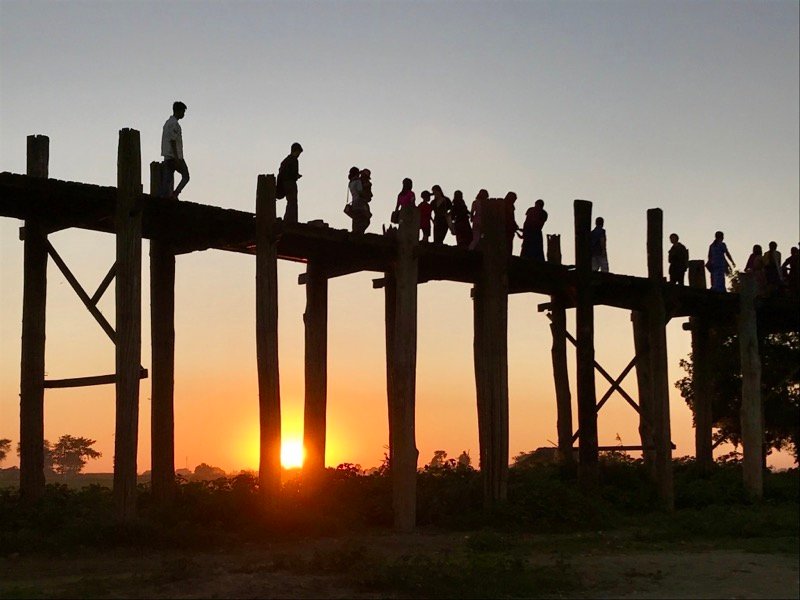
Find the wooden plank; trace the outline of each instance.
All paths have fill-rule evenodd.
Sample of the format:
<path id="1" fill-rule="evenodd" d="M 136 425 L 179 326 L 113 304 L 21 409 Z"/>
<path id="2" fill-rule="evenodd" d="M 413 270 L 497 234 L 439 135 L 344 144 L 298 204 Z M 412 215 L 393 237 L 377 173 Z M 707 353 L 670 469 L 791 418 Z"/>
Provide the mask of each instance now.
<path id="1" fill-rule="evenodd" d="M 45 487 L 43 446 L 44 440 L 44 403 L 45 337 L 47 278 L 47 241 L 44 224 L 40 220 L 29 219 L 24 222 L 27 233 L 24 240 L 23 259 L 23 290 L 20 391 L 20 493 L 22 501 L 29 504 L 35 502 L 43 495 Z M 46 179 L 48 175 L 49 149 L 49 137 L 40 135 L 27 137 L 27 174 L 32 177 Z"/>
<path id="2" fill-rule="evenodd" d="M 473 296 L 474 318 L 474 355 L 480 443 L 480 466 L 483 482 L 485 509 L 490 510 L 507 498 L 508 466 L 508 373 L 507 350 L 508 306 L 508 266 L 509 258 L 505 226 L 506 210 L 504 199 L 487 199 L 482 201 L 482 237 L 479 247 L 482 259 Z"/>
<path id="3" fill-rule="evenodd" d="M 151 359 L 153 374 L 151 392 L 151 487 L 154 501 L 158 504 L 168 504 L 173 499 L 175 491 L 174 424 L 175 320 L 175 255 L 169 243 L 162 240 L 155 239 L 150 242 L 149 260 L 150 264 L 151 350 Z M 150 195 L 158 195 L 162 177 L 162 164 L 157 162 L 150 162 Z M 174 200 L 162 199 L 168 203 Z"/>
<path id="4" fill-rule="evenodd" d="M 576 348 L 576 359 L 578 407 L 578 423 L 580 432 L 579 453 L 579 479 L 582 488 L 587 491 L 595 490 L 599 482 L 598 456 L 597 417 L 594 372 L 594 320 L 592 290 L 591 253 L 590 240 L 592 205 L 590 201 L 574 200 L 576 275 L 576 321 L 577 325 Z"/>
<path id="5" fill-rule="evenodd" d="M 325 468 L 327 392 L 327 341 L 328 319 L 328 282 L 326 265 L 322 260 L 312 259 L 307 263 L 306 282 L 306 309 L 304 314 L 305 336 L 305 393 L 304 416 L 304 446 L 306 454 L 303 469 L 304 480 L 313 482 L 322 476 Z"/>
<path id="6" fill-rule="evenodd" d="M 91 303 L 96 306 L 116 276 L 116 262 L 110 268 L 106 275 L 100 283 L 97 289 L 90 299 Z"/>
<path id="7" fill-rule="evenodd" d="M 45 380 L 44 388 L 48 389 L 65 388 L 84 387 L 100 385 L 115 384 L 117 380 L 116 374 L 107 374 L 109 375 L 92 376 L 52 380 Z M 143 379 L 148 377 L 148 370 L 141 367 L 138 378 Z"/>
<path id="8" fill-rule="evenodd" d="M 138 131 L 133 129 L 122 129 L 119 133 L 117 181 L 117 205 L 115 222 L 117 231 L 116 256 L 117 271 L 116 284 L 116 415 L 113 495 L 117 517 L 124 521 L 131 521 L 136 514 L 137 456 L 138 444 L 139 390 L 141 359 L 141 201 L 142 192 L 140 136 Z"/>
<path id="9" fill-rule="evenodd" d="M 664 286 L 663 273 L 663 214 L 661 209 L 648 209 L 647 214 L 647 234 L 648 278 L 650 282 L 650 291 L 648 295 L 646 312 L 648 335 L 650 347 L 650 373 L 652 378 L 653 400 L 653 428 L 655 444 L 655 461 L 654 476 L 661 507 L 671 512 L 674 508 L 669 389 L 666 331 L 665 324 L 667 320 L 664 299 L 662 292 Z"/>
<path id="10" fill-rule="evenodd" d="M 572 431 L 573 427 L 571 393 L 569 385 L 569 376 L 567 358 L 566 330 L 567 332 L 565 303 L 561 295 L 551 295 L 550 303 L 538 304 L 537 310 L 549 310 L 551 336 L 552 338 L 551 355 L 557 410 L 557 429 L 559 453 L 561 462 L 569 464 L 574 461 L 572 446 Z M 560 242 L 560 235 L 547 235 L 547 263 L 559 265 L 563 262 Z"/>
<path id="11" fill-rule="evenodd" d="M 281 440 L 281 416 L 278 341 L 277 237 L 275 230 L 275 175 L 258 175 L 256 200 L 256 340 L 259 401 L 260 443 L 259 479 L 261 493 L 266 501 L 270 503 L 276 501 L 280 488 L 281 466 L 280 460 Z"/>
<path id="12" fill-rule="evenodd" d="M 54 247 L 49 242 L 46 242 L 48 254 L 59 269 L 84 305 L 113 343 L 116 344 L 117 336 L 114 329 L 90 298 Z"/>
<path id="13" fill-rule="evenodd" d="M 743 476 L 745 488 L 751 497 L 758 499 L 763 498 L 763 447 L 764 435 L 761 393 L 761 363 L 758 345 L 758 335 L 755 305 L 756 299 L 756 283 L 751 273 L 740 273 L 740 313 L 738 319 L 738 329 L 742 382 L 742 404 L 740 412 L 743 453 Z"/>
<path id="14" fill-rule="evenodd" d="M 394 364 L 392 372 L 393 393 L 390 424 L 394 431 L 389 436 L 394 446 L 391 465 L 393 496 L 394 528 L 399 531 L 412 531 L 416 523 L 416 474 L 418 458 L 415 435 L 416 350 L 417 346 L 417 302 L 419 210 L 412 206 L 402 208 L 397 237 L 397 256 L 393 271 L 395 282 Z"/>

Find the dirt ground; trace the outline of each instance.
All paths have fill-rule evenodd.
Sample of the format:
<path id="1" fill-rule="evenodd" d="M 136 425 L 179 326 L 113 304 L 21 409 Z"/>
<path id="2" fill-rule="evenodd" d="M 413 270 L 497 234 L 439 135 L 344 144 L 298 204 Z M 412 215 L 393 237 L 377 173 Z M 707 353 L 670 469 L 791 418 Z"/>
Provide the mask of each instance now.
<path id="1" fill-rule="evenodd" d="M 427 597 L 425 589 L 415 591 L 389 580 L 378 586 L 363 585 L 363 571 L 376 564 L 397 564 L 398 559 L 423 556 L 432 560 L 448 560 L 465 552 L 480 558 L 488 550 L 470 542 L 468 535 L 428 532 L 402 536 L 379 534 L 249 545 L 210 551 L 83 550 L 60 556 L 6 556 L 0 559 L 0 598 L 95 598 L 378 598 Z M 554 590 L 536 590 L 514 596 L 597 598 L 798 598 L 800 594 L 800 572 L 797 553 L 759 553 L 743 550 L 664 545 L 642 548 L 618 538 L 611 543 L 598 538 L 580 541 L 573 536 L 532 536 L 508 542 L 527 568 L 546 568 L 563 577 Z M 505 547 L 488 549 L 490 557 L 507 552 Z M 438 589 L 438 597 L 449 597 L 447 590 Z M 465 595 L 462 589 L 451 597 Z"/>

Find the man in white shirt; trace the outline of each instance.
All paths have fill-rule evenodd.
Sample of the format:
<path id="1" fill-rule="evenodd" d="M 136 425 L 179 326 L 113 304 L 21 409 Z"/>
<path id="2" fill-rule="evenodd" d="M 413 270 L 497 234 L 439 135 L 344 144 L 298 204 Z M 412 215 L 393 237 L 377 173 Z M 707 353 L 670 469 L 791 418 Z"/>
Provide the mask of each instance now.
<path id="1" fill-rule="evenodd" d="M 179 122 L 184 116 L 187 107 L 183 102 L 177 101 L 173 103 L 173 114 L 164 124 L 162 132 L 161 153 L 164 158 L 162 173 L 162 183 L 160 196 L 167 197 L 177 200 L 179 195 L 190 179 L 188 168 L 183 155 L 182 131 Z M 174 175 L 176 171 L 181 174 L 181 180 L 173 193 Z"/>

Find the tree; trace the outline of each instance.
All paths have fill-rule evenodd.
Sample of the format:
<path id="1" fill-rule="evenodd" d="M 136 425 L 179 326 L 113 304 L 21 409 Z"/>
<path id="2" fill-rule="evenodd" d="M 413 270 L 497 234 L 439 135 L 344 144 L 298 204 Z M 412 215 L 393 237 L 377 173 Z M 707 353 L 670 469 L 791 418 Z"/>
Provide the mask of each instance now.
<path id="1" fill-rule="evenodd" d="M 431 469 L 439 469 L 443 468 L 446 464 L 447 460 L 447 452 L 443 450 L 436 450 L 428 466 Z"/>
<path id="2" fill-rule="evenodd" d="M 192 479 L 195 481 L 214 481 L 221 478 L 225 478 L 227 475 L 225 471 L 220 468 L 203 463 L 202 463 L 196 467 Z"/>
<path id="3" fill-rule="evenodd" d="M 8 454 L 10 450 L 11 446 L 11 440 L 4 438 L 0 440 L 0 462 L 4 461 Z"/>
<path id="4" fill-rule="evenodd" d="M 769 450 L 790 450 L 798 462 L 798 439 L 800 431 L 800 333 L 782 333 L 763 336 L 760 340 L 759 347 L 762 364 L 762 397 L 766 445 Z M 713 426 L 717 428 L 714 438 L 715 443 L 729 442 L 737 446 L 741 443 L 741 378 L 737 335 L 723 335 L 715 348 L 711 403 Z M 695 402 L 692 386 L 693 358 L 691 354 L 679 364 L 688 374 L 674 384 L 694 414 Z"/>
<path id="5" fill-rule="evenodd" d="M 88 459 L 98 459 L 102 454 L 91 447 L 97 441 L 86 438 L 67 435 L 63 435 L 53 447 L 52 452 L 53 463 L 55 472 L 65 476 L 77 475 L 84 467 Z"/>

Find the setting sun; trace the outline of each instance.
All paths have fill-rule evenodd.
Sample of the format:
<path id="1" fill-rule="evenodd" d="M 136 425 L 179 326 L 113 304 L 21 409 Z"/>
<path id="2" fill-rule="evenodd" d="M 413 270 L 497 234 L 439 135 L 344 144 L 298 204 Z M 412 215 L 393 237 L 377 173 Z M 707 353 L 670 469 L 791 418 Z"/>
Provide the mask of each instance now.
<path id="1" fill-rule="evenodd" d="M 302 466 L 305 454 L 302 441 L 298 440 L 283 440 L 281 446 L 281 464 L 286 469 L 300 468 Z"/>

